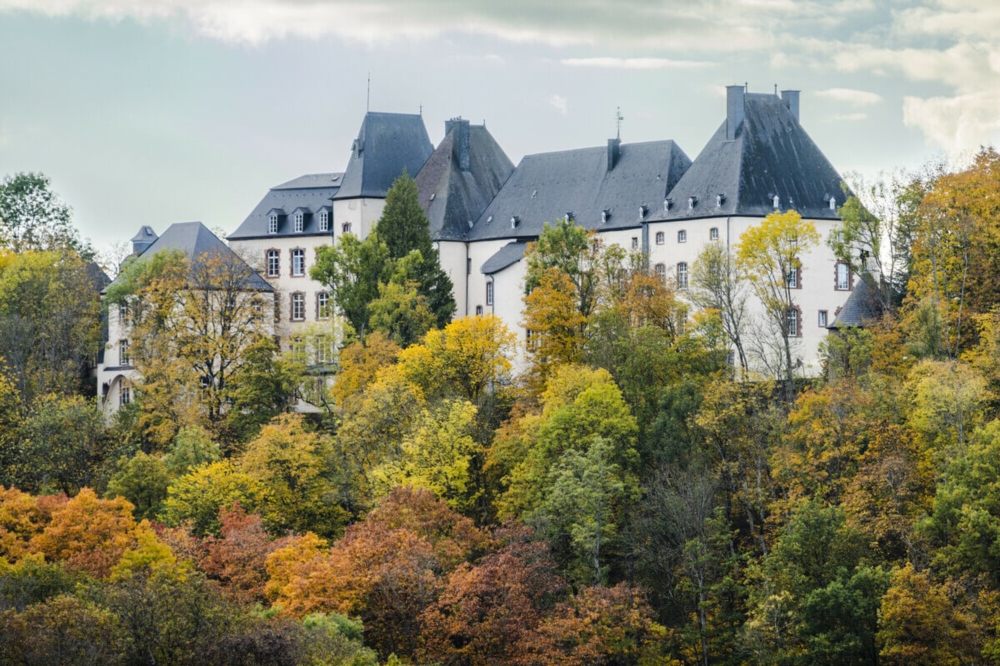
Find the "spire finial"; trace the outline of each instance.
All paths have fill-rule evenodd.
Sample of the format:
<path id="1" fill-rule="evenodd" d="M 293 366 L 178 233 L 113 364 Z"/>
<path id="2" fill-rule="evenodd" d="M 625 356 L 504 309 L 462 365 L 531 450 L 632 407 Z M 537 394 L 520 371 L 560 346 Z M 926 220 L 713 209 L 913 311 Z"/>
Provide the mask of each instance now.
<path id="1" fill-rule="evenodd" d="M 621 124 L 624 119 L 620 111 L 620 107 L 617 107 L 615 115 L 616 125 L 616 135 L 618 140 L 620 140 L 620 136 Z"/>
<path id="2" fill-rule="evenodd" d="M 366 113 L 370 111 L 370 85 L 371 81 L 370 70 L 368 73 L 367 85 L 366 108 Z"/>

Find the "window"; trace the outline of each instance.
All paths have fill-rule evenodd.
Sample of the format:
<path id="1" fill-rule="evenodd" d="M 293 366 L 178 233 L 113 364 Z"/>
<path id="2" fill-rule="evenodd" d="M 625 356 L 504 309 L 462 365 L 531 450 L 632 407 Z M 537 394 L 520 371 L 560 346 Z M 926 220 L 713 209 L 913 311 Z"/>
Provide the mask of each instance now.
<path id="1" fill-rule="evenodd" d="M 119 357 L 120 365 L 125 366 L 130 365 L 129 344 L 129 340 L 124 339 L 119 342 Z"/>
<path id="2" fill-rule="evenodd" d="M 318 223 L 319 231 L 325 232 L 329 230 L 329 212 L 325 210 L 321 210 L 319 214 L 319 221 Z"/>
<path id="3" fill-rule="evenodd" d="M 847 291 L 851 289 L 851 273 L 850 266 L 847 264 L 839 261 L 836 266 L 836 290 L 843 291 Z"/>
<path id="4" fill-rule="evenodd" d="M 680 243 L 686 243 L 687 238 L 686 234 L 686 230 L 679 230 L 677 233 L 677 242 Z"/>
<path id="5" fill-rule="evenodd" d="M 280 274 L 280 251 L 275 249 L 267 250 L 266 257 L 267 277 L 278 277 Z"/>
<path id="6" fill-rule="evenodd" d="M 305 354 L 305 344 L 301 338 L 297 337 L 292 339 L 290 349 L 293 356 L 300 361 L 304 360 Z"/>
<path id="7" fill-rule="evenodd" d="M 828 312 L 825 310 L 820 310 L 818 313 L 818 325 L 821 327 L 826 327 L 828 324 Z"/>
<path id="8" fill-rule="evenodd" d="M 479 316 L 483 315 L 483 306 L 479 305 L 477 305 L 475 309 L 475 313 L 478 317 Z"/>
<path id="9" fill-rule="evenodd" d="M 678 263 L 676 268 L 677 272 L 677 285 L 679 289 L 688 289 L 688 265 L 684 262 Z"/>
<path id="10" fill-rule="evenodd" d="M 632 249 L 638 249 L 639 245 L 639 242 L 638 237 L 632 237 L 631 240 L 631 245 Z"/>
<path id="11" fill-rule="evenodd" d="M 119 306 L 119 320 L 123 325 L 126 321 L 128 313 L 128 306 L 127 302 L 122 302 Z"/>
<path id="12" fill-rule="evenodd" d="M 664 280 L 666 279 L 666 271 L 665 264 L 659 263 L 655 265 L 654 269 L 658 277 Z"/>
<path id="13" fill-rule="evenodd" d="M 486 306 L 493 306 L 494 292 L 494 282 L 490 281 L 486 283 Z"/>
<path id="14" fill-rule="evenodd" d="M 278 231 L 278 215 L 275 213 L 271 213 L 268 218 L 268 234 L 276 234 Z"/>
<path id="15" fill-rule="evenodd" d="M 131 390 L 129 385 L 123 381 L 120 386 L 119 401 L 120 406 L 124 406 L 128 405 L 131 401 Z"/>
<path id="16" fill-rule="evenodd" d="M 317 292 L 317 319 L 324 320 L 330 318 L 330 294 L 327 292 Z"/>
<path id="17" fill-rule="evenodd" d="M 799 270 L 794 261 L 786 262 L 785 271 L 785 281 L 789 289 L 799 289 Z"/>
<path id="18" fill-rule="evenodd" d="M 350 233 L 352 228 L 350 223 L 346 222 L 342 224 L 342 233 L 347 234 L 345 233 Z"/>
<path id="19" fill-rule="evenodd" d="M 299 292 L 291 294 L 291 321 L 303 321 L 305 318 L 305 301 L 304 294 Z"/>
<path id="20" fill-rule="evenodd" d="M 717 228 L 711 228 L 710 231 L 710 240 L 715 241 L 719 239 L 719 229 Z"/>
<path id="21" fill-rule="evenodd" d="M 787 312 L 788 334 L 789 337 L 798 337 L 800 333 L 799 328 L 799 311 L 795 308 L 790 308 Z"/>
<path id="22" fill-rule="evenodd" d="M 251 302 L 251 321 L 255 322 L 259 322 L 263 321 L 264 303 L 262 299 L 258 296 L 254 296 Z"/>
<path id="23" fill-rule="evenodd" d="M 294 249 L 291 251 L 292 261 L 292 276 L 305 276 L 305 249 Z"/>
<path id="24" fill-rule="evenodd" d="M 294 216 L 294 233 L 302 233 L 304 228 L 304 214 L 301 212 L 296 212 Z"/>
<path id="25" fill-rule="evenodd" d="M 526 329 L 525 332 L 526 350 L 533 351 L 537 350 L 539 341 L 539 336 L 537 332 L 530 329 Z"/>
<path id="26" fill-rule="evenodd" d="M 657 232 L 655 236 L 655 243 L 658 245 L 662 245 L 664 244 L 665 236 L 664 232 L 660 231 L 662 232 Z"/>
<path id="27" fill-rule="evenodd" d="M 315 360 L 317 364 L 324 364 L 332 361 L 332 350 L 330 342 L 326 336 L 320 335 L 315 337 L 314 341 L 315 353 Z"/>

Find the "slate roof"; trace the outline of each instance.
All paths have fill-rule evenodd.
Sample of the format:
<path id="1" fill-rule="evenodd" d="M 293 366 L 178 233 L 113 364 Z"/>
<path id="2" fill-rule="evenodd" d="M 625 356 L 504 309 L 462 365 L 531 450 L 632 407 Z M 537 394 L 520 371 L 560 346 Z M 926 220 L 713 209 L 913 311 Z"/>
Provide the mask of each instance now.
<path id="1" fill-rule="evenodd" d="M 350 158 L 340 188 L 334 198 L 341 199 L 365 197 L 384 198 L 393 181 L 406 169 L 411 177 L 416 175 L 434 150 L 421 115 L 372 112 L 367 112 L 353 146 Z"/>
<path id="2" fill-rule="evenodd" d="M 744 100 L 745 119 L 737 128 L 735 140 L 727 140 L 727 120 L 718 130 L 669 194 L 673 202 L 669 211 L 665 212 L 661 203 L 653 220 L 668 220 L 726 216 L 762 217 L 774 212 L 773 197 L 778 196 L 781 210 L 795 209 L 806 219 L 840 219 L 836 211 L 829 208 L 829 197 L 834 196 L 837 207 L 846 201 L 841 177 L 801 126 L 798 120 L 782 99 L 772 94 L 746 93 Z M 688 201 L 691 196 L 696 198 L 694 209 L 689 208 Z M 716 203 L 720 193 L 725 197 L 721 206 Z"/>
<path id="3" fill-rule="evenodd" d="M 866 279 L 858 279 L 852 292 L 836 317 L 834 321 L 828 328 L 833 329 L 863 327 L 879 320 L 882 316 L 881 306 L 873 285 Z"/>
<path id="4" fill-rule="evenodd" d="M 516 263 L 522 259 L 527 249 L 527 243 L 515 241 L 508 244 L 501 248 L 497 252 L 484 262 L 481 268 L 481 272 L 486 275 L 492 275 Z"/>
<path id="5" fill-rule="evenodd" d="M 584 228 L 602 231 L 639 227 L 641 223 L 639 206 L 647 206 L 646 218 L 659 206 L 690 165 L 690 159 L 674 142 L 670 140 L 620 145 L 620 154 L 613 168 L 608 171 L 608 147 L 597 147 L 525 156 L 468 234 L 468 241 L 507 238 L 536 238 L 542 231 L 544 222 L 553 222 L 571 212 L 575 221 Z M 511 220 L 515 216 L 519 218 L 518 225 L 512 229 Z M 602 222 L 602 213 L 609 211 L 607 222 Z"/>
<path id="6" fill-rule="evenodd" d="M 228 260 L 246 263 L 210 230 L 200 222 L 172 223 L 155 242 L 138 256 L 143 257 L 150 257 L 164 250 L 178 250 L 196 260 L 206 257 L 220 256 Z M 259 291 L 272 292 L 273 288 L 270 284 L 248 266 L 252 273 L 250 280 L 251 288 Z"/>
<path id="7" fill-rule="evenodd" d="M 514 169 L 513 164 L 484 125 L 470 125 L 468 121 L 457 120 L 446 123 L 446 135 L 415 177 L 421 201 L 430 222 L 430 233 L 434 240 L 465 240 L 472 225 L 495 197 Z M 464 146 L 465 152 L 465 163 L 461 160 Z"/>
<path id="8" fill-rule="evenodd" d="M 230 240 L 240 240 L 269 237 L 306 236 L 331 236 L 333 227 L 332 198 L 337 193 L 344 176 L 342 172 L 304 175 L 270 189 L 264 197 L 236 230 L 226 237 Z M 293 222 L 287 213 L 303 207 L 311 212 L 304 217 L 303 233 L 295 233 Z M 268 234 L 269 225 L 268 214 L 273 210 L 282 211 L 279 221 L 277 234 Z M 328 231 L 318 231 L 319 211 L 325 206 L 330 212 Z"/>

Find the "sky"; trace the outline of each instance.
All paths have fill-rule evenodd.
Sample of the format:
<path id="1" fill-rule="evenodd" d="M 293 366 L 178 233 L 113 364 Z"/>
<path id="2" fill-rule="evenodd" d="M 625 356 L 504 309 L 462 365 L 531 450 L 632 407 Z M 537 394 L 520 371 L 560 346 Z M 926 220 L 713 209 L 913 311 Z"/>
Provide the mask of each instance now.
<path id="1" fill-rule="evenodd" d="M 977 0 L 0 0 L 0 176 L 23 171 L 44 172 L 73 211 L 78 228 L 100 248 L 131 237 L 143 223 L 161 231 L 172 222 L 199 220 L 216 229 L 234 231 L 270 187 L 307 173 L 343 171 L 365 110 L 422 113 L 432 142 L 441 141 L 445 119 L 458 116 L 485 123 L 515 164 L 526 154 L 599 145 L 615 135 L 619 107 L 623 142 L 674 139 L 693 160 L 725 117 L 725 85 L 746 83 L 752 92 L 801 89 L 801 123 L 842 175 L 856 172 L 870 177 L 944 158 L 959 164 L 980 146 L 1000 140 L 1000 1 Z"/>

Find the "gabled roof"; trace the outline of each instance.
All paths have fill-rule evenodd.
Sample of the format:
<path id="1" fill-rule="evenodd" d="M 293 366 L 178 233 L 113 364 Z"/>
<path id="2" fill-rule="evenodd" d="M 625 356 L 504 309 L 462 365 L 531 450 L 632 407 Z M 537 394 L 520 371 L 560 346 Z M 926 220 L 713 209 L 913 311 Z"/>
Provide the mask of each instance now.
<path id="1" fill-rule="evenodd" d="M 527 247 L 527 243 L 514 241 L 501 248 L 497 252 L 484 262 L 481 268 L 481 272 L 486 275 L 492 275 L 516 263 L 522 259 L 525 254 Z"/>
<path id="2" fill-rule="evenodd" d="M 480 216 L 468 236 L 469 240 L 508 238 L 535 238 L 541 234 L 544 222 L 551 223 L 571 212 L 575 221 L 584 228 L 602 231 L 640 227 L 639 206 L 647 205 L 647 215 L 662 203 L 667 193 L 679 180 L 691 163 L 687 155 L 671 140 L 621 145 L 619 155 L 612 169 L 608 169 L 610 148 L 598 147 L 525 156 L 493 201 Z M 517 226 L 512 229 L 511 217 L 520 218 Z M 601 220 L 603 211 L 608 211 L 607 222 Z"/>
<path id="3" fill-rule="evenodd" d="M 515 168 L 513 164 L 484 125 L 470 125 L 469 121 L 459 119 L 446 123 L 446 135 L 415 177 L 421 204 L 428 216 L 431 236 L 434 240 L 464 240 L 473 224 L 497 194 Z"/>
<path id="4" fill-rule="evenodd" d="M 301 208 L 317 212 L 324 208 L 328 210 L 343 178 L 342 173 L 326 173 L 305 175 L 272 188 L 268 192 L 238 228 L 227 236 L 227 240 L 240 240 L 269 237 L 306 236 L 312 235 L 331 236 L 332 220 L 327 220 L 330 225 L 327 231 L 319 231 L 317 214 L 306 216 L 302 232 L 296 233 L 291 222 L 287 220 L 280 221 L 277 235 L 268 233 L 269 229 L 268 216 L 270 212 L 275 211 L 284 216 L 286 211 L 292 211 Z"/>
<path id="5" fill-rule="evenodd" d="M 833 329 L 861 327 L 873 324 L 882 318 L 881 304 L 873 286 L 868 279 L 860 278 L 856 283 L 852 292 L 836 317 L 834 321 L 828 328 Z"/>
<path id="6" fill-rule="evenodd" d="M 161 236 L 138 256 L 143 257 L 151 257 L 163 250 L 177 250 L 194 260 L 220 256 L 229 261 L 246 263 L 210 230 L 200 222 L 174 223 L 165 230 Z M 247 268 L 253 273 L 250 279 L 250 289 L 269 292 L 273 291 L 273 287 L 250 267 Z"/>
<path id="7" fill-rule="evenodd" d="M 837 207 L 846 201 L 841 177 L 802 127 L 796 116 L 783 99 L 771 94 L 746 93 L 742 95 L 743 119 L 735 129 L 735 139 L 727 139 L 727 118 L 668 196 L 673 200 L 670 211 L 664 212 L 662 205 L 655 211 L 654 220 L 666 220 L 730 216 L 763 217 L 774 212 L 773 197 L 778 195 L 780 210 L 796 209 L 805 219 L 839 219 L 837 211 L 830 209 L 829 200 L 833 196 Z M 689 197 L 696 197 L 694 208 L 689 207 Z M 720 206 L 716 201 L 719 194 L 725 196 Z"/>
<path id="8" fill-rule="evenodd" d="M 434 150 L 421 115 L 389 113 L 367 112 L 353 146 L 350 159 L 335 199 L 341 199 L 365 197 L 384 198 L 393 182 L 405 169 L 411 177 L 416 175 Z"/>

